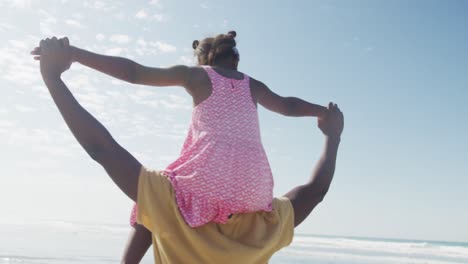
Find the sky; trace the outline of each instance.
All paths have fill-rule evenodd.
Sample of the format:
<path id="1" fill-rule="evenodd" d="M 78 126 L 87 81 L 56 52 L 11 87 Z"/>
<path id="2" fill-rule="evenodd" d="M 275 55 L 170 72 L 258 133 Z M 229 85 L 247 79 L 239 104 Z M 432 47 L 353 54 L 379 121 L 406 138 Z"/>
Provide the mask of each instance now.
<path id="1" fill-rule="evenodd" d="M 236 29 L 241 71 L 263 82 L 281 96 L 295 96 L 314 103 L 325 105 L 330 101 L 337 102 L 345 116 L 345 128 L 339 152 L 335 177 L 328 195 L 296 232 L 312 234 L 454 241 L 468 241 L 468 118 L 468 15 L 468 1 L 334 1 L 330 0 L 316 1 L 196 1 L 164 0 L 140 1 L 2 0 L 0 4 L 0 157 L 2 172 L 0 176 L 0 224 L 17 223 L 31 224 L 40 221 L 62 221 L 127 225 L 132 203 L 112 182 L 101 167 L 87 156 L 69 132 L 40 77 L 38 65 L 28 54 L 42 38 L 68 36 L 72 45 L 98 53 L 127 57 L 147 66 L 162 67 L 178 64 L 194 65 L 192 41 Z M 192 104 L 190 96 L 180 87 L 152 87 L 131 85 L 74 63 L 62 77 L 81 104 L 107 127 L 115 139 L 147 167 L 161 170 L 178 156 L 189 124 Z M 283 117 L 259 107 L 262 138 L 275 178 L 275 195 L 280 196 L 308 179 L 323 148 L 324 137 L 317 128 L 315 119 Z"/>

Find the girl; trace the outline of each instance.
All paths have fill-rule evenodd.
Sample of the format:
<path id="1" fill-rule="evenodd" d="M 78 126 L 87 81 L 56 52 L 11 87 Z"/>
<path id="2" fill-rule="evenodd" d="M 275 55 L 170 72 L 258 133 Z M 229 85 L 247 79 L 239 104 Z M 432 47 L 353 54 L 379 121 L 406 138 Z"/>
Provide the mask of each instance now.
<path id="1" fill-rule="evenodd" d="M 92 157 L 103 166 L 119 187 L 134 201 L 138 197 L 138 221 L 153 233 L 155 246 L 155 257 L 159 262 L 172 261 L 177 263 L 192 262 L 187 256 L 195 259 L 193 263 L 215 263 L 227 257 L 222 249 L 242 244 L 242 257 L 237 257 L 237 262 L 244 258 L 253 261 L 253 256 L 259 256 L 262 261 L 283 246 L 289 244 L 292 234 L 289 224 L 297 225 L 306 217 L 319 201 L 312 205 L 304 206 L 294 198 L 310 188 L 305 185 L 293 190 L 287 199 L 272 199 L 273 178 L 260 138 L 256 105 L 259 103 L 268 109 L 289 116 L 316 116 L 323 121 L 328 112 L 326 108 L 292 97 L 281 97 L 272 92 L 266 85 L 238 71 L 239 54 L 236 48 L 235 31 L 199 42 L 194 40 L 193 47 L 200 63 L 210 66 L 197 67 L 177 66 L 165 69 L 145 67 L 127 59 L 99 55 L 52 41 L 45 41 L 33 54 L 42 56 L 42 46 L 51 50 L 50 54 L 58 54 L 123 80 L 133 83 L 160 86 L 183 86 L 193 98 L 194 106 L 190 128 L 180 156 L 161 173 L 148 171 L 128 153 L 107 136 L 86 143 L 77 129 L 67 119 L 66 114 L 62 113 L 78 140 Z M 139 261 L 149 245 L 150 233 L 143 228 L 140 233 L 137 226 L 124 259 L 129 262 Z M 332 177 L 328 171 L 322 186 L 315 198 L 325 194 Z M 210 250 L 208 257 L 199 254 L 214 246 L 221 246 L 220 254 Z M 50 91 L 55 85 L 63 86 L 54 75 L 55 83 L 44 77 Z M 197 254 L 190 254 L 187 246 L 192 246 Z M 179 247 L 188 254 L 176 253 L 175 249 Z M 253 233 L 252 228 L 262 230 L 260 234 Z M 329 106 L 336 113 L 338 108 Z M 200 248 L 195 248 L 194 243 L 199 244 Z M 258 252 L 258 246 L 265 252 Z"/>
<path id="2" fill-rule="evenodd" d="M 219 209 L 215 213 L 211 213 L 217 215 L 217 219 L 213 218 L 207 219 L 197 223 L 188 223 L 190 226 L 195 227 L 211 221 L 222 223 L 226 223 L 226 214 L 237 213 L 243 213 L 251 211 L 265 210 L 269 212 L 271 206 L 273 182 L 266 157 L 260 144 L 258 152 L 263 156 L 254 160 L 257 164 L 251 166 L 257 170 L 248 172 L 244 168 L 244 173 L 256 178 L 264 176 L 268 176 L 264 181 L 255 186 L 264 186 L 264 191 L 257 188 L 252 188 L 250 192 L 246 191 L 244 186 L 242 187 L 238 185 L 241 190 L 233 190 L 232 193 L 238 193 L 242 192 L 251 199 L 253 195 L 265 194 L 265 201 L 260 206 L 249 208 L 239 202 L 242 199 L 234 199 L 233 204 L 225 204 L 229 209 L 224 215 L 224 220 L 218 220 L 223 216 Z M 216 59 L 227 55 L 233 57 L 233 61 L 228 64 L 226 68 L 237 71 L 239 61 L 240 57 L 236 47 L 235 39 L 236 35 L 236 31 L 231 31 L 224 35 L 220 35 L 215 38 L 206 38 L 200 42 L 197 40 L 193 41 L 192 47 L 195 51 L 199 66 L 213 64 Z M 125 251 L 124 259 L 131 262 L 139 260 L 144 252 L 149 246 L 151 242 L 151 236 L 150 232 L 136 222 L 137 209 L 136 204 L 132 211 L 130 223 L 135 229 L 130 236 L 129 242 Z M 242 153 L 249 150 L 245 142 L 240 142 L 239 153 L 238 159 L 243 157 L 245 160 L 235 160 L 231 157 L 228 161 L 220 161 L 220 163 L 227 164 L 237 162 L 244 165 L 246 160 L 252 158 Z M 249 91 L 250 83 L 245 86 L 239 88 L 249 92 L 242 97 L 249 108 L 251 98 L 256 105 L 255 91 L 256 86 L 253 84 Z M 257 116 L 253 113 L 254 120 L 243 120 L 246 127 L 252 127 L 256 129 L 250 136 L 254 136 L 260 143 L 260 137 L 258 129 Z M 326 113 L 326 109 L 318 106 L 309 105 L 310 109 L 310 115 L 322 117 Z M 213 71 L 209 68 L 205 68 L 212 79 L 223 76 L 216 76 L 217 71 Z M 248 137 L 249 133 L 244 129 L 236 132 L 244 137 Z M 177 161 L 168 166 L 168 171 L 179 163 L 184 163 L 184 161 Z M 235 152 L 235 149 L 226 150 L 217 146 L 218 151 Z M 187 147 L 185 145 L 179 160 L 182 160 Z M 214 198 L 212 197 L 197 199 L 204 203 L 206 199 L 211 200 Z M 230 81 L 232 86 L 237 83 L 238 79 L 231 79 Z M 233 116 L 226 116 L 226 121 L 232 122 Z M 212 208 L 220 208 L 219 204 L 215 205 L 206 205 Z M 187 141 L 193 140 L 189 134 L 186 144 L 191 144 Z M 230 139 L 231 145 L 236 145 L 234 140 Z M 207 176 L 208 184 L 211 184 L 210 176 Z M 209 192 L 207 188 L 203 188 L 203 192 Z M 217 52 L 211 52 L 214 45 L 213 50 L 222 50 Z M 227 89 L 228 94 L 234 92 L 231 90 Z M 214 193 L 214 197 L 220 195 L 220 193 Z M 212 163 L 217 164 L 216 160 L 212 159 Z M 283 114 L 288 115 L 283 111 L 277 111 Z M 258 168 L 264 168 L 264 171 L 259 171 Z M 252 182 L 252 178 L 244 180 Z M 207 115 L 209 111 L 201 113 Z M 220 99 L 221 95 L 213 100 Z M 239 206 L 237 210 L 232 207 Z M 180 209 L 180 200 L 178 200 L 179 207 Z M 228 179 L 227 175 L 222 175 Z M 226 89 L 222 88 L 215 87 L 218 89 Z M 224 192 L 224 189 L 218 189 Z M 193 125 L 190 130 L 194 129 Z M 195 154 L 199 153 L 198 149 Z M 222 202 L 226 203 L 226 199 Z"/>

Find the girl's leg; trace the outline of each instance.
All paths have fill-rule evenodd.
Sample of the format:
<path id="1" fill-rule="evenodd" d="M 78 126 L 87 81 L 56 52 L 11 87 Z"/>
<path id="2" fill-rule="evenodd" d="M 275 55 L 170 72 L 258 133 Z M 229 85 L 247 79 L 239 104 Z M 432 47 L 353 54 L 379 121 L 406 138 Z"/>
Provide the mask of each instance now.
<path id="1" fill-rule="evenodd" d="M 121 263 L 124 264 L 129 264 L 140 263 L 145 254 L 152 243 L 152 235 L 150 231 L 143 226 L 136 223 L 133 227 L 128 240 L 124 253 Z"/>

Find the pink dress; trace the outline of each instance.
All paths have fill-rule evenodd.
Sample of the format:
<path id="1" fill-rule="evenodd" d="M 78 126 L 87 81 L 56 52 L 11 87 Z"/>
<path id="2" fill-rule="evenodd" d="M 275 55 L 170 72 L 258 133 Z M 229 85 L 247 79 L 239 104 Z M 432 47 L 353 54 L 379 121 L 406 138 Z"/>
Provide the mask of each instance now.
<path id="1" fill-rule="evenodd" d="M 176 201 L 180 212 L 189 226 L 194 227 L 200 226 L 209 222 L 226 223 L 230 215 L 256 211 L 271 211 L 271 205 L 273 197 L 273 178 L 267 157 L 261 142 L 257 109 L 251 97 L 249 77 L 244 74 L 242 81 L 221 76 L 210 66 L 204 66 L 212 84 L 212 95 L 193 109 L 191 122 L 188 133 L 179 158 L 168 166 L 164 171 L 173 185 L 176 196 Z M 136 215 L 136 207 L 132 213 L 133 223 Z"/>

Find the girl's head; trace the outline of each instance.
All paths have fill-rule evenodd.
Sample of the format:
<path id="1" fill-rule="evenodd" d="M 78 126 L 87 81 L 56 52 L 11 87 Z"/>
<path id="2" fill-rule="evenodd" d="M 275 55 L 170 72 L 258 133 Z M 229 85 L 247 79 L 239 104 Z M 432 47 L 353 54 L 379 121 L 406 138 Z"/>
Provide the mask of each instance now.
<path id="1" fill-rule="evenodd" d="M 206 38 L 201 41 L 195 40 L 192 45 L 196 57 L 197 57 L 199 65 L 209 65 L 213 66 L 220 65 L 232 65 L 236 70 L 240 57 L 236 47 L 236 40 L 235 42 L 236 32 L 234 31 L 230 31 L 226 34 L 221 34 L 215 37 L 210 37 Z"/>

